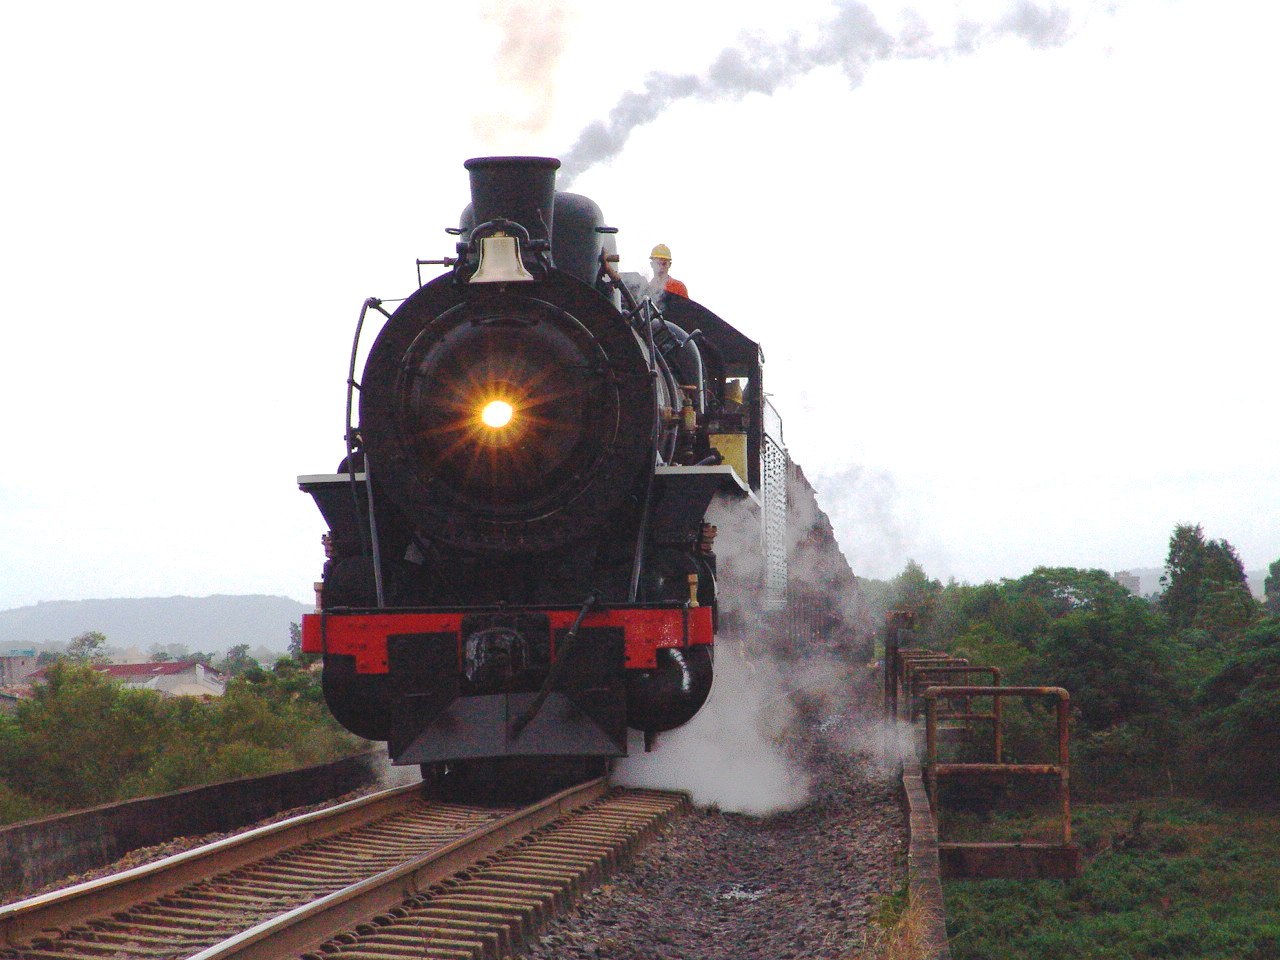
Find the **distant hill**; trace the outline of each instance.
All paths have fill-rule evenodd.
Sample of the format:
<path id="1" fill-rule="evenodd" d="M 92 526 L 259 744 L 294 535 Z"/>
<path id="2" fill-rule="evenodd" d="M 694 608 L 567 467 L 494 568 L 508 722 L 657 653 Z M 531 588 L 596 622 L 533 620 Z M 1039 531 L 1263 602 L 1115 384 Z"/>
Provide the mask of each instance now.
<path id="1" fill-rule="evenodd" d="M 137 647 L 144 652 L 154 645 L 181 644 L 194 651 L 221 653 L 240 643 L 282 652 L 288 647 L 290 625 L 313 608 L 285 597 L 257 595 L 235 596 L 219 595 L 205 597 L 129 598 L 47 602 L 0 612 L 0 654 L 12 647 L 29 647 L 53 641 L 63 643 L 86 631 L 101 631 L 112 647 Z"/>
<path id="2" fill-rule="evenodd" d="M 1140 596 L 1162 593 L 1162 588 L 1159 581 L 1164 572 L 1164 567 L 1133 569 L 1127 571 L 1141 579 Z M 1260 599 L 1264 598 L 1264 582 L 1268 571 L 1262 570 L 1245 571 L 1250 590 L 1255 597 Z"/>

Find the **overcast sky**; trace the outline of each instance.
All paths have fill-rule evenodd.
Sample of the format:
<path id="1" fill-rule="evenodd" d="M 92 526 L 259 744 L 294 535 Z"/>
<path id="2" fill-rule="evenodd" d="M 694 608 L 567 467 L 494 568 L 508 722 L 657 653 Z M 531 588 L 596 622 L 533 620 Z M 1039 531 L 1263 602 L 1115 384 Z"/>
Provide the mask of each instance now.
<path id="1" fill-rule="evenodd" d="M 733 4 L 541 2 L 444 4 L 144 3 L 11 3 L 0 17 L 0 122 L 4 135 L 0 245 L 7 467 L 0 475 L 0 609 L 53 599 L 251 592 L 308 598 L 320 568 L 320 518 L 294 477 L 333 469 L 341 455 L 346 357 L 361 300 L 404 297 L 415 287 L 414 259 L 444 256 L 467 193 L 464 159 L 510 152 L 573 157 L 577 182 L 618 229 L 624 269 L 646 270 L 648 248 L 665 241 L 691 295 L 765 345 L 767 378 L 793 456 L 814 480 L 856 573 L 889 576 L 914 557 L 934 576 L 979 582 L 1050 564 L 1123 568 L 1161 564 L 1173 524 L 1189 520 L 1234 543 L 1251 569 L 1280 558 L 1280 446 L 1273 435 L 1280 207 L 1276 121 L 1278 5 L 1258 2 L 1069 2 L 1053 8 L 984 0 L 904 5 L 798 0 Z"/>

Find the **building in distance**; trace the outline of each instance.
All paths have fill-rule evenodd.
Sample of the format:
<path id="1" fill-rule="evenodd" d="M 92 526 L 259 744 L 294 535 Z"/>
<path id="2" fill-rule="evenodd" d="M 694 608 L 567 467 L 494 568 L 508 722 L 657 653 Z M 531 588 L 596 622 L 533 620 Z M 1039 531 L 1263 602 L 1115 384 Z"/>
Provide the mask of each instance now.
<path id="1" fill-rule="evenodd" d="M 91 668 L 130 688 L 152 690 L 165 696 L 218 697 L 225 693 L 227 678 L 221 672 L 196 661 L 169 661 L 163 662 L 116 664 L 90 663 Z M 43 682 L 45 670 L 41 669 L 29 675 L 23 682 L 29 684 Z"/>
<path id="2" fill-rule="evenodd" d="M 1124 571 L 1118 571 L 1113 574 L 1113 579 L 1120 585 L 1132 594 L 1136 596 L 1141 596 L 1141 577 L 1126 570 Z"/>
<path id="3" fill-rule="evenodd" d="M 24 682 L 26 678 L 37 672 L 39 667 L 35 650 L 12 651 L 10 655 L 0 656 L 0 688 L 6 687 Z"/>

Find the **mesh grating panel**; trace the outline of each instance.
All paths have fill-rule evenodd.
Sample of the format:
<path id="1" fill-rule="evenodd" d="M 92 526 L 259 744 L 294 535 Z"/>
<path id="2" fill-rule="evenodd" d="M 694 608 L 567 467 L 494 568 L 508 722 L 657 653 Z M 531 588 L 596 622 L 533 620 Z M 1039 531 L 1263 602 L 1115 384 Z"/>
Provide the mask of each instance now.
<path id="1" fill-rule="evenodd" d="M 788 458 L 785 450 L 766 435 L 764 441 L 762 488 L 764 513 L 764 544 L 766 564 L 765 589 L 765 606 L 771 610 L 785 606 L 787 591 L 787 472 Z"/>

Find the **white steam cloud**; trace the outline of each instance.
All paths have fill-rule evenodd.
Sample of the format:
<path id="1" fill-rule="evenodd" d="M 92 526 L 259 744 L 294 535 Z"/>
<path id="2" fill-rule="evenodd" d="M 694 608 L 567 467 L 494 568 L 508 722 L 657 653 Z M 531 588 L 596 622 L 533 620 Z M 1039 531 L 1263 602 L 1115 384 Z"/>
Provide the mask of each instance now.
<path id="1" fill-rule="evenodd" d="M 613 777 L 618 784 L 688 791 L 694 803 L 733 812 L 761 815 L 797 808 L 810 799 L 812 784 L 807 763 L 819 730 L 839 752 L 882 755 L 886 741 L 875 697 L 868 697 L 864 663 L 871 629 L 854 575 L 838 550 L 828 519 L 799 467 L 789 470 L 788 571 L 793 605 L 786 619 L 760 610 L 758 585 L 762 580 L 759 515 L 742 504 L 718 496 L 707 515 L 720 529 L 716 541 L 720 594 L 720 631 L 715 648 L 714 683 L 708 702 L 686 726 L 659 735 L 655 751 L 645 755 L 635 743 L 631 755 L 616 762 Z"/>
<path id="2" fill-rule="evenodd" d="M 473 121 L 474 134 L 483 142 L 492 144 L 512 133 L 531 135 L 542 132 L 550 119 L 554 105 L 555 76 L 566 42 L 567 3 L 563 0 L 486 0 L 481 9 L 481 18 L 499 28 L 500 38 L 495 62 L 497 77 L 505 87 L 503 98 L 511 104 L 505 109 L 481 113 Z"/>
<path id="3" fill-rule="evenodd" d="M 707 520 L 718 527 L 716 542 L 721 621 L 715 647 L 713 688 L 706 704 L 687 725 L 658 735 L 655 751 L 645 754 L 632 745 L 630 755 L 615 763 L 613 778 L 618 784 L 688 791 L 694 803 L 727 811 L 761 815 L 801 806 L 809 796 L 810 780 L 799 761 L 786 748 L 794 718 L 792 677 L 774 663 L 773 648 L 776 641 L 755 603 L 763 576 L 759 514 L 739 499 L 720 493 L 708 509 Z"/>
<path id="4" fill-rule="evenodd" d="M 829 519 L 849 561 L 861 576 L 887 580 L 899 572 L 913 553 L 936 552 L 932 544 L 923 544 L 915 518 L 903 515 L 906 507 L 892 477 L 883 471 L 869 470 L 857 464 L 815 475 L 814 484 L 821 492 Z"/>
<path id="5" fill-rule="evenodd" d="M 707 703 L 692 720 L 679 729 L 658 735 L 656 747 L 652 753 L 640 752 L 638 741 L 632 744 L 630 755 L 615 762 L 612 780 L 618 785 L 689 791 L 692 801 L 699 806 L 715 806 L 723 810 L 758 815 L 799 807 L 809 797 L 810 781 L 804 770 L 784 750 L 780 739 L 791 720 L 791 708 L 775 667 L 768 662 L 751 664 L 738 645 L 721 637 L 717 642 L 713 688 Z"/>
<path id="6" fill-rule="evenodd" d="M 655 121 L 672 103 L 687 99 L 710 101 L 737 100 L 750 93 L 771 94 L 820 67 L 839 67 L 853 88 L 859 87 L 873 63 L 896 59 L 935 59 L 971 54 L 986 44 L 1012 35 L 1039 49 L 1059 45 L 1067 40 L 1070 15 L 1058 6 L 1042 7 L 1030 0 L 1017 0 L 1005 15 L 990 23 L 967 21 L 960 23 L 951 42 L 936 43 L 929 27 L 916 15 L 909 15 L 907 25 L 895 35 L 886 30 L 867 6 L 855 0 L 838 0 L 835 15 L 819 27 L 817 41 L 807 43 L 794 34 L 781 42 L 753 37 L 744 38 L 740 45 L 722 51 L 703 74 L 650 73 L 641 92 L 627 92 L 610 111 L 607 119 L 590 123 L 562 159 L 561 182 L 567 184 L 590 167 L 619 155 L 634 129 Z"/>

